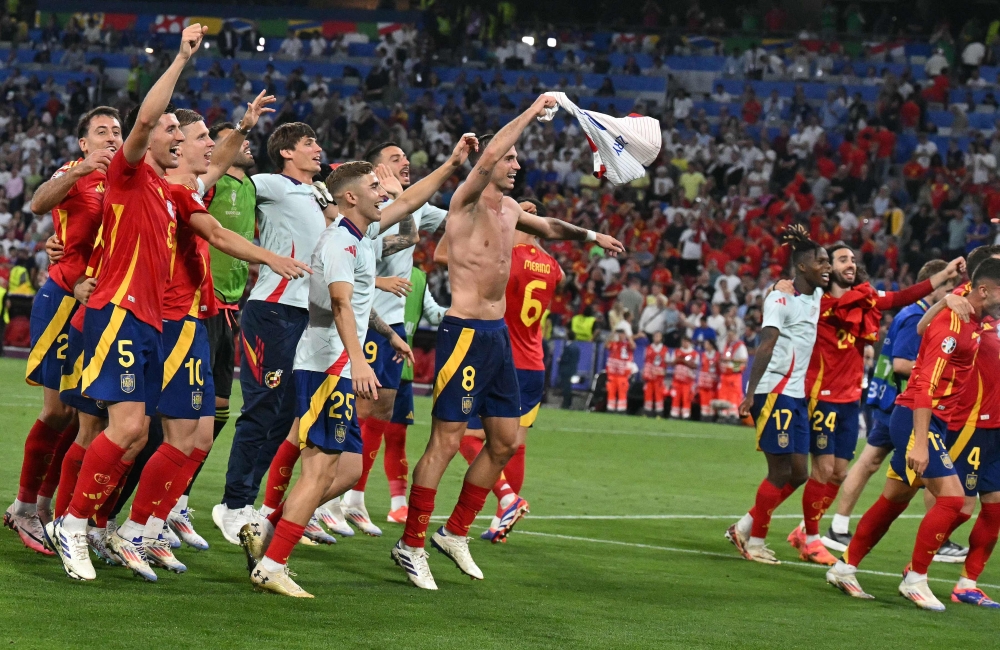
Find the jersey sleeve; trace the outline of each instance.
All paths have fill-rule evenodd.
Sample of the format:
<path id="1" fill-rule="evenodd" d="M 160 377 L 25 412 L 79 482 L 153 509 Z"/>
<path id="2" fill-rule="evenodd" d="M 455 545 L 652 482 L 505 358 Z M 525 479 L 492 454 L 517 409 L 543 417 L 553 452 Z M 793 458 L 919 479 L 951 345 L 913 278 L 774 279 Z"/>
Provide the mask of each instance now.
<path id="1" fill-rule="evenodd" d="M 888 292 L 883 295 L 880 295 L 876 302 L 876 307 L 881 310 L 896 309 L 913 303 L 934 291 L 929 279 L 928 279 L 900 291 L 894 292 Z"/>
<path id="2" fill-rule="evenodd" d="M 353 286 L 355 282 L 355 268 L 357 252 L 357 245 L 348 245 L 342 237 L 333 236 L 328 241 L 321 254 L 324 271 L 324 280 L 327 286 L 336 282 L 347 282 Z M 357 242 L 351 237 L 352 242 Z"/>
<path id="3" fill-rule="evenodd" d="M 200 213 L 208 213 L 208 210 L 199 192 L 185 185 L 177 185 L 172 187 L 171 195 L 173 199 L 177 204 L 177 217 L 186 224 L 190 224 L 190 219 L 193 214 Z"/>
<path id="4" fill-rule="evenodd" d="M 133 165 L 128 162 L 124 154 L 124 149 L 119 149 L 113 157 L 107 171 L 107 177 L 110 179 L 117 178 L 119 184 L 126 185 L 143 176 L 138 172 L 144 163 L 143 158 Z"/>
<path id="5" fill-rule="evenodd" d="M 258 174 L 252 178 L 256 191 L 258 202 L 273 202 L 278 201 L 282 194 L 281 190 L 280 179 L 275 174 Z"/>
<path id="6" fill-rule="evenodd" d="M 917 325 L 920 319 L 918 314 L 908 315 L 900 325 L 899 329 L 892 340 L 892 357 L 915 361 L 917 357 L 921 341 L 921 338 L 917 332 Z"/>
<path id="7" fill-rule="evenodd" d="M 380 239 L 380 235 L 382 231 L 380 222 L 372 222 L 367 228 L 365 232 L 365 236 L 373 240 Z"/>
<path id="8" fill-rule="evenodd" d="M 418 220 L 417 229 L 421 231 L 431 232 L 435 232 L 444 221 L 447 216 L 447 211 L 432 205 L 428 203 L 421 207 L 413 216 Z"/>
<path id="9" fill-rule="evenodd" d="M 937 315 L 928 327 L 921 342 L 921 369 L 909 382 L 908 389 L 913 391 L 913 408 L 932 408 L 934 396 L 943 373 L 949 362 L 951 355 L 957 347 L 955 339 L 961 333 L 953 331 L 951 326 L 953 317 L 951 310 L 946 309 Z"/>
<path id="10" fill-rule="evenodd" d="M 371 244 L 375 259 L 376 263 L 382 259 L 383 244 L 384 238 L 376 236 L 377 237 L 372 238 Z M 369 232 L 366 231 L 366 236 L 369 236 Z M 369 227 L 369 231 L 372 229 Z"/>
<path id="11" fill-rule="evenodd" d="M 762 322 L 761 327 L 774 327 L 780 331 L 784 328 L 789 296 L 779 291 L 773 290 L 766 298 L 764 302 Z"/>

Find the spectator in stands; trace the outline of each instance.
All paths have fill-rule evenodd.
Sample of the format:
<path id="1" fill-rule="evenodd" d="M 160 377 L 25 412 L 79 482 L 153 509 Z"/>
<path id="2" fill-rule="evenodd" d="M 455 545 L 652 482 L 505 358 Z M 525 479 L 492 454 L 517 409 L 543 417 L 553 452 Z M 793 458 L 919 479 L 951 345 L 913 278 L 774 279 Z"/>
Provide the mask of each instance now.
<path id="1" fill-rule="evenodd" d="M 615 90 L 614 85 L 610 77 L 604 77 L 600 87 L 596 90 L 595 95 L 601 97 L 611 97 L 615 96 Z"/>
<path id="2" fill-rule="evenodd" d="M 230 21 L 223 21 L 222 27 L 216 37 L 216 43 L 221 55 L 227 58 L 233 58 L 239 45 L 240 37 Z"/>
<path id="3" fill-rule="evenodd" d="M 287 37 L 283 40 L 279 49 L 279 54 L 293 60 L 297 60 L 301 58 L 304 45 L 295 29 L 289 29 Z"/>
<path id="4" fill-rule="evenodd" d="M 323 57 L 326 53 L 328 43 L 320 31 L 314 31 L 309 41 L 309 56 L 313 58 L 318 58 Z"/>

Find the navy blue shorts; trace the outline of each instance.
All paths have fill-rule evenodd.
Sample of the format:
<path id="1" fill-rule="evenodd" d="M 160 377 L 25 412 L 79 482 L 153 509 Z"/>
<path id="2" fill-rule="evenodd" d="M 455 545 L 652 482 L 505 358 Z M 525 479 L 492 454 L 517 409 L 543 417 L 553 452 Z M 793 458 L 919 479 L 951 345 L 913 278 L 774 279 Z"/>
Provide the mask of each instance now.
<path id="1" fill-rule="evenodd" d="M 890 433 L 894 446 L 894 452 L 891 458 L 887 476 L 911 485 L 916 478 L 915 474 L 906 465 L 906 453 L 913 445 L 913 411 L 906 406 L 896 405 L 890 420 Z M 928 465 L 922 478 L 933 479 L 956 475 L 955 467 L 949 455 L 946 444 L 947 426 L 939 417 L 932 415 L 928 435 Z"/>
<path id="2" fill-rule="evenodd" d="M 955 432 L 949 431 L 948 436 L 949 457 L 953 459 L 956 472 L 968 497 L 1000 491 L 1000 429 L 991 429 L 975 428 Z"/>
<path id="3" fill-rule="evenodd" d="M 202 321 L 194 317 L 186 316 L 180 320 L 163 321 L 163 348 L 166 358 L 164 365 L 162 389 L 157 412 L 168 417 L 191 420 L 215 415 L 215 391 L 207 329 Z"/>
<path id="4" fill-rule="evenodd" d="M 756 426 L 758 450 L 774 455 L 797 454 L 808 454 L 810 445 L 809 425 L 806 398 L 796 398 L 774 393 L 755 394 L 751 414 Z"/>
<path id="5" fill-rule="evenodd" d="M 314 371 L 294 370 L 296 397 L 296 414 L 299 418 L 299 442 L 301 448 L 312 445 L 327 453 L 362 453 L 362 442 L 351 379 Z"/>
<path id="6" fill-rule="evenodd" d="M 860 431 L 859 422 L 860 406 L 858 402 L 837 404 L 818 400 L 810 413 L 810 453 L 817 455 L 833 455 L 839 459 L 853 460 Z"/>
<path id="7" fill-rule="evenodd" d="M 112 404 L 118 402 L 145 402 L 147 416 L 155 415 L 162 385 L 163 361 L 161 346 L 161 333 L 152 326 L 139 320 L 129 311 L 110 303 L 99 310 L 89 309 L 84 324 L 84 352 L 81 390 L 83 395 Z"/>
<path id="8" fill-rule="evenodd" d="M 446 315 L 438 329 L 436 348 L 436 374 L 433 397 L 432 416 L 445 421 L 468 422 L 473 414 L 488 417 L 520 418 L 521 413 L 517 372 L 514 366 L 509 336 L 504 320 L 467 320 Z"/>
<path id="9" fill-rule="evenodd" d="M 873 446 L 889 450 L 893 449 L 893 445 L 889 429 L 890 415 L 875 409 L 873 412 L 872 422 L 873 422 L 871 429 L 867 432 L 867 444 Z"/>
<path id="10" fill-rule="evenodd" d="M 408 380 L 401 380 L 394 402 L 393 413 L 390 422 L 409 426 L 414 424 L 414 405 L 412 381 Z"/>
<path id="11" fill-rule="evenodd" d="M 382 388 L 398 390 L 400 385 L 403 366 L 403 362 L 397 362 L 394 358 L 397 353 L 390 344 L 389 340 L 373 329 L 367 331 L 366 341 L 363 348 L 366 360 L 373 369 Z M 393 330 L 402 340 L 406 340 L 405 324 L 400 323 L 390 326 Z"/>
<path id="12" fill-rule="evenodd" d="M 39 290 L 33 301 L 30 318 L 31 350 L 29 354 L 26 371 L 26 382 L 32 385 L 40 385 L 53 390 L 60 390 L 63 363 L 67 357 L 69 323 L 79 304 L 71 293 L 65 291 L 50 278 Z"/>
<path id="13" fill-rule="evenodd" d="M 545 387 L 544 382 L 545 372 L 538 370 L 528 370 L 516 369 L 518 379 L 520 410 L 520 426 L 527 427 L 533 426 L 545 393 Z"/>
<path id="14" fill-rule="evenodd" d="M 80 389 L 83 366 L 83 333 L 70 325 L 68 332 L 68 345 L 66 353 L 67 358 L 64 363 L 60 386 L 60 400 L 65 404 L 83 413 L 104 419 L 108 417 L 106 403 L 82 395 Z"/>

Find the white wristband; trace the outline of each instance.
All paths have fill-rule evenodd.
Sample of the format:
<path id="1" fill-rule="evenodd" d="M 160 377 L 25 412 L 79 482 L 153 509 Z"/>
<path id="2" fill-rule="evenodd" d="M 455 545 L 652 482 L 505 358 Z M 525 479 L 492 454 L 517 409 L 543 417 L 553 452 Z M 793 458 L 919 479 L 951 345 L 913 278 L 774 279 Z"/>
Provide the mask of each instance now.
<path id="1" fill-rule="evenodd" d="M 587 233 L 585 241 L 596 241 L 597 235 L 596 231 L 591 230 L 587 230 Z"/>

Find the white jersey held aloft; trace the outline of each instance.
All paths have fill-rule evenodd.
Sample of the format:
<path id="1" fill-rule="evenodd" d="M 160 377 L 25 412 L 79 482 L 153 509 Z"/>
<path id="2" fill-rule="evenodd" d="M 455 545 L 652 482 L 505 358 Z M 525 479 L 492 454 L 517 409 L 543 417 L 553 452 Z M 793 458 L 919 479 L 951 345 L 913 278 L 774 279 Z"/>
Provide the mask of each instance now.
<path id="1" fill-rule="evenodd" d="M 329 286 L 338 281 L 353 285 L 352 305 L 359 342 L 364 342 L 375 295 L 375 272 L 377 260 L 381 257 L 381 242 L 374 239 L 379 233 L 378 223 L 373 223 L 365 233 L 361 233 L 352 223 L 341 217 L 320 234 L 309 263 L 314 273 L 308 278 L 309 323 L 297 346 L 293 366 L 294 370 L 307 370 L 326 373 L 347 353 L 334 321 Z M 345 378 L 351 378 L 351 365 L 349 359 L 338 375 Z"/>
<path id="2" fill-rule="evenodd" d="M 311 185 L 303 184 L 281 174 L 258 174 L 251 178 L 257 190 L 256 213 L 261 247 L 279 255 L 292 257 L 307 264 L 326 223 L 325 218 L 314 197 Z M 261 265 L 258 279 L 251 291 L 249 299 L 283 304 L 304 309 L 308 307 L 309 285 L 309 276 L 292 280 L 286 280 L 265 265 Z"/>
<path id="3" fill-rule="evenodd" d="M 645 167 L 653 163 L 660 152 L 662 144 L 662 134 L 659 121 L 647 116 L 632 115 L 622 118 L 616 118 L 597 112 L 584 110 L 568 99 L 564 92 L 547 92 L 558 102 L 558 107 L 547 109 L 545 117 L 538 117 L 539 121 L 551 121 L 560 106 L 577 119 L 581 128 L 587 136 L 594 158 L 594 174 L 599 178 L 607 177 L 614 185 L 621 185 L 643 177 L 646 173 Z"/>
<path id="4" fill-rule="evenodd" d="M 812 295 L 801 294 L 791 295 L 773 290 L 764 301 L 762 328 L 773 327 L 778 330 L 779 336 L 765 372 L 756 389 L 756 394 L 775 392 L 794 398 L 805 398 L 805 377 L 815 341 L 823 289 L 817 288 Z"/>
<path id="5" fill-rule="evenodd" d="M 376 267 L 377 277 L 396 277 L 409 280 L 412 272 L 414 247 L 410 247 L 391 255 L 381 258 Z M 376 292 L 374 308 L 384 322 L 390 325 L 404 323 L 404 308 L 406 299 L 384 291 Z M 412 213 L 417 231 L 434 232 L 444 221 L 448 211 L 428 204 L 422 206 Z M 380 242 L 385 236 L 397 234 L 400 226 L 396 224 L 379 235 Z M 382 206 L 383 211 L 393 201 L 389 201 Z"/>

